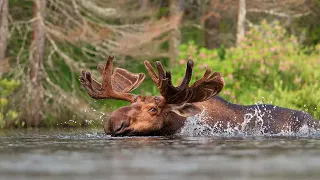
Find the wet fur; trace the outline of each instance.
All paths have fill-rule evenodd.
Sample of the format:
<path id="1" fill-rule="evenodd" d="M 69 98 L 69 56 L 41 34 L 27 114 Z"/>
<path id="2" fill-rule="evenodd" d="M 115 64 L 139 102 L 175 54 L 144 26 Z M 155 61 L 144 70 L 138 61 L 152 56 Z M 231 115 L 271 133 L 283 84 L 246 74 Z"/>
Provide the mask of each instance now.
<path id="1" fill-rule="evenodd" d="M 234 127 L 239 127 L 243 130 L 248 132 L 252 131 L 256 128 L 263 131 L 262 133 L 267 133 L 274 134 L 278 133 L 282 131 L 288 131 L 297 132 L 303 125 L 307 125 L 314 128 L 319 128 L 319 121 L 317 121 L 310 115 L 304 112 L 285 108 L 273 105 L 267 104 L 259 104 L 247 106 L 233 104 L 229 102 L 218 96 L 217 96 L 207 101 L 198 103 L 195 104 L 200 108 L 205 108 L 207 113 L 207 118 L 206 123 L 212 126 L 216 126 L 217 123 L 222 125 L 221 130 L 227 128 L 227 126 Z M 245 119 L 249 119 L 250 115 L 252 119 L 248 122 L 244 123 Z"/>

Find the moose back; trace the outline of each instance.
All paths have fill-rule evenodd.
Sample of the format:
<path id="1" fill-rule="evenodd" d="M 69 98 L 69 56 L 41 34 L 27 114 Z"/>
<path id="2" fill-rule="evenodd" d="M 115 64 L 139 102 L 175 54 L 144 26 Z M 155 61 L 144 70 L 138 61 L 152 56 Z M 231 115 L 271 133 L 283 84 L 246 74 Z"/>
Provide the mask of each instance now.
<path id="1" fill-rule="evenodd" d="M 116 99 L 130 102 L 132 104 L 120 108 L 111 113 L 110 118 L 104 125 L 104 129 L 105 133 L 115 136 L 131 136 L 144 135 L 148 136 L 153 135 L 162 136 L 175 134 L 181 130 L 185 123 L 187 118 L 198 114 L 203 111 L 206 111 L 206 117 L 201 119 L 201 121 L 211 126 L 215 131 L 220 132 L 227 128 L 239 127 L 248 132 L 253 129 L 258 125 L 264 133 L 269 133 L 273 134 L 278 133 L 284 130 L 296 132 L 305 125 L 311 128 L 320 129 L 320 124 L 312 116 L 304 112 L 266 104 L 261 104 L 246 106 L 231 103 L 216 95 L 224 88 L 224 80 L 219 72 L 212 72 L 211 69 L 207 69 L 202 77 L 189 86 L 194 65 L 193 61 L 188 60 L 185 75 L 180 85 L 176 87 L 172 84 L 170 71 L 165 72 L 160 62 L 156 62 L 157 74 L 151 65 L 147 60 L 144 63 L 150 77 L 159 89 L 161 96 L 142 96 L 129 93 L 137 88 L 143 81 L 146 76 L 142 73 L 135 74 L 121 68 L 115 68 L 113 71 L 113 56 L 109 56 L 105 65 L 99 63 L 98 70 L 102 76 L 102 82 L 100 83 L 91 77 L 90 72 L 82 71 L 80 78 L 80 82 L 90 96 L 95 99 Z"/>

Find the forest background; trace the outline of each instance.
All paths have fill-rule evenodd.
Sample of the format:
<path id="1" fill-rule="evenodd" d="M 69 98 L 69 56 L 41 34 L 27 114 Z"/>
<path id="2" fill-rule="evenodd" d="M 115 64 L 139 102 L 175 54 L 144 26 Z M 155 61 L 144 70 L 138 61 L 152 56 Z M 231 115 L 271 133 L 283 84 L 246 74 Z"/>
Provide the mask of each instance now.
<path id="1" fill-rule="evenodd" d="M 115 100 L 93 100 L 88 96 L 78 80 L 81 70 L 90 70 L 95 77 L 99 77 L 96 68 L 99 63 L 103 63 L 108 55 L 115 55 L 115 66 L 124 68 L 136 73 L 146 71 L 143 65 L 143 60 L 160 61 L 172 71 L 174 83 L 178 84 L 184 73 L 184 67 L 188 58 L 195 61 L 194 79 L 200 78 L 207 67 L 220 72 L 225 78 L 226 84 L 220 95 L 229 101 L 246 105 L 262 102 L 305 111 L 320 119 L 320 84 L 320 0 L 116 0 L 0 0 L 0 128 L 37 127 L 59 127 L 100 126 L 107 118 L 109 112 L 127 103 Z M 159 91 L 148 76 L 140 87 L 132 93 L 144 95 L 158 95 Z"/>

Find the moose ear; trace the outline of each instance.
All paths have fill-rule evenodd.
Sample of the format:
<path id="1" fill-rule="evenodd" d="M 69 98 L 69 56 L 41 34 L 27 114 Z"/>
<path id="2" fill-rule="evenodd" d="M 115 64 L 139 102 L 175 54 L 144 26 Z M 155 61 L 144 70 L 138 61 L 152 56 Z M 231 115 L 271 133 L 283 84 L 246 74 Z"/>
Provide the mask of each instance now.
<path id="1" fill-rule="evenodd" d="M 173 112 L 180 116 L 187 117 L 193 116 L 201 112 L 201 109 L 194 105 L 189 103 L 185 103 L 179 106 L 173 105 L 171 111 Z"/>

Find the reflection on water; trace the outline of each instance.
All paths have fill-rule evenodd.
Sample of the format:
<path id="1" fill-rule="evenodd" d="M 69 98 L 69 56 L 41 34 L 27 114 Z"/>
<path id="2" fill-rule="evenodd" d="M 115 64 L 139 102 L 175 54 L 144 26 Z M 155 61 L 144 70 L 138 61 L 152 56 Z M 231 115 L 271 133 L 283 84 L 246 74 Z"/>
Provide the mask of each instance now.
<path id="1" fill-rule="evenodd" d="M 54 130 L 45 132 L 31 131 L 24 131 L 4 133 L 0 133 L 0 179 L 69 179 L 128 179 L 132 180 L 149 179 L 268 179 L 320 179 L 320 137 L 272 137 L 268 136 L 252 137 L 221 137 L 217 136 L 209 137 L 145 137 L 113 138 L 106 136 L 101 132 L 87 131 L 63 131 Z"/>

